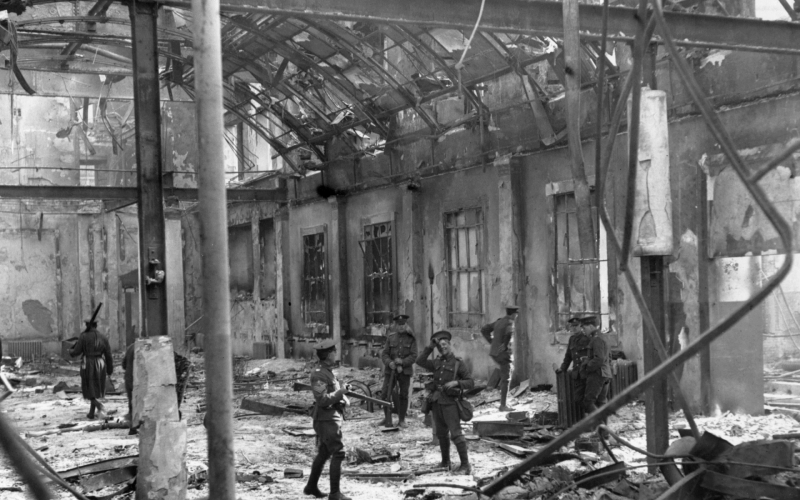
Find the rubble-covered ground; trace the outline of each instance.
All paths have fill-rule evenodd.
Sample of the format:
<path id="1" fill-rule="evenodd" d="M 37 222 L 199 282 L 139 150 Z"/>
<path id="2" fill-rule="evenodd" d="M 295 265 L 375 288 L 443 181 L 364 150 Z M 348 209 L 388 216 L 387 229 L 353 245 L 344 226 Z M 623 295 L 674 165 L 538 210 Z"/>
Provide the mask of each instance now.
<path id="1" fill-rule="evenodd" d="M 558 409 L 555 392 L 525 391 L 510 402 L 518 410 L 528 411 L 531 421 L 522 438 L 487 440 L 473 434 L 473 423 L 463 423 L 468 439 L 473 476 L 458 476 L 443 472 L 421 475 L 404 480 L 367 481 L 346 476 L 352 474 L 411 473 L 435 467 L 441 459 L 438 447 L 430 445 L 431 428 L 425 427 L 417 409 L 423 391 L 416 391 L 408 428 L 386 433 L 376 424 L 383 412 L 368 413 L 355 399 L 342 429 L 348 456 L 341 490 L 355 499 L 400 499 L 416 484 L 451 483 L 478 488 L 524 459 L 498 447 L 498 443 L 513 444 L 529 452 L 540 448 L 561 430 L 550 424 L 542 425 L 541 416 Z M 281 416 L 264 416 L 238 409 L 243 397 L 277 405 L 311 406 L 311 393 L 293 391 L 293 382 L 307 383 L 311 364 L 290 360 L 240 360 L 235 363 L 235 416 L 234 425 L 238 499 L 304 499 L 302 492 L 315 451 L 311 419 L 305 415 L 285 413 Z M 0 410 L 12 421 L 26 441 L 58 471 L 107 459 L 137 454 L 138 438 L 121 429 L 75 432 L 65 428 L 61 434 L 44 434 L 66 424 L 87 424 L 88 404 L 76 393 L 52 391 L 57 382 L 80 386 L 76 367 L 51 360 L 19 368 L 8 375 L 21 382 L 18 391 L 0 404 Z M 579 451 L 583 461 L 571 459 L 532 470 L 524 479 L 502 492 L 497 498 L 547 498 L 563 489 L 558 498 L 624 499 L 652 500 L 669 487 L 660 474 L 649 474 L 644 455 L 616 444 L 611 448 L 616 458 L 630 466 L 626 479 L 585 491 L 569 486 L 577 475 L 614 463 L 606 451 Z M 202 355 L 191 355 L 193 370 L 181 410 L 188 427 L 186 465 L 191 478 L 187 498 L 196 499 L 208 497 L 208 489 L 202 473 L 207 469 L 206 432 L 202 424 L 205 393 Z M 726 414 L 696 419 L 700 428 L 736 444 L 753 440 L 771 439 L 773 435 L 800 432 L 800 423 L 789 415 L 777 412 L 763 416 Z M 633 445 L 646 449 L 644 405 L 638 403 L 624 408 L 608 422 L 611 429 Z M 0 498 L 12 500 L 27 498 L 24 486 L 4 455 L 0 469 Z M 498 391 L 483 391 L 471 399 L 476 406 L 476 420 L 505 420 L 506 415 L 497 412 Z M 364 382 L 377 392 L 382 379 L 379 370 L 344 367 L 336 369 L 339 380 Z M 122 394 L 108 396 L 106 404 L 110 420 L 123 418 L 128 411 L 120 372 L 112 376 Z M 475 494 L 461 489 L 436 487 L 419 490 L 408 498 L 475 498 Z M 687 427 L 680 411 L 670 417 L 670 440 L 678 439 L 678 429 Z M 302 469 L 303 478 L 288 478 L 283 475 L 289 468 Z M 365 456 L 389 455 L 388 461 L 365 463 Z M 73 498 L 69 493 L 54 487 L 57 498 Z M 327 466 L 319 488 L 328 491 Z M 115 490 L 115 486 L 91 493 L 98 496 Z M 459 461 L 454 446 L 450 455 L 455 466 Z M 562 452 L 577 453 L 574 446 Z M 131 493 L 116 498 L 134 498 Z"/>

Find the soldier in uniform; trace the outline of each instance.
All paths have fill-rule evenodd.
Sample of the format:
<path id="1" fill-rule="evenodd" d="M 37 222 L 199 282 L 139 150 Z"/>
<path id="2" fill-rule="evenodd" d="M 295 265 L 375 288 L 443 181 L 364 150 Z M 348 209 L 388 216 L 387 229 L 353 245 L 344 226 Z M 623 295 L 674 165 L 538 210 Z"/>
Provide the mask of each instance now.
<path id="1" fill-rule="evenodd" d="M 597 316 L 590 316 L 582 319 L 584 331 L 590 339 L 587 356 L 581 365 L 581 373 L 585 373 L 586 385 L 583 401 L 583 407 L 585 415 L 589 415 L 607 402 L 608 389 L 612 375 L 609 359 L 609 354 L 606 341 L 599 334 L 599 328 Z"/>
<path id="2" fill-rule="evenodd" d="M 349 404 L 345 393 L 349 390 L 347 384 L 341 386 L 332 370 L 336 359 L 336 343 L 329 338 L 314 346 L 320 361 L 320 366 L 312 371 L 311 384 L 315 400 L 313 415 L 313 425 L 317 438 L 318 452 L 312 464 L 308 482 L 303 491 L 307 495 L 311 495 L 317 498 L 322 498 L 326 495 L 318 489 L 318 482 L 326 461 L 330 458 L 330 489 L 329 500 L 352 500 L 340 492 L 341 464 L 345 457 L 344 446 L 342 442 L 342 429 L 344 407 Z"/>
<path id="3" fill-rule="evenodd" d="M 580 368 L 581 363 L 588 355 L 588 349 L 591 338 L 584 333 L 581 318 L 576 316 L 569 319 L 568 326 L 571 335 L 568 341 L 568 345 L 562 365 L 555 372 L 559 373 L 567 371 L 570 365 L 573 364 L 573 370 L 570 375 L 573 381 L 573 395 L 575 399 L 573 403 L 578 402 L 582 407 L 586 386 L 586 377 L 581 375 Z"/>
<path id="4" fill-rule="evenodd" d="M 463 360 L 454 356 L 451 346 L 451 334 L 447 331 L 440 331 L 432 335 L 431 342 L 422 352 L 416 360 L 416 364 L 425 369 L 434 372 L 434 378 L 427 389 L 432 392 L 428 398 L 432 405 L 431 410 L 435 429 L 438 436 L 442 459 L 440 466 L 450 468 L 450 437 L 456 446 L 461 463 L 455 473 L 460 474 L 471 474 L 472 470 L 469 461 L 467 443 L 462 431 L 456 400 L 461 395 L 462 391 L 472 389 L 474 385 L 470 372 Z M 440 351 L 440 356 L 433 360 L 428 359 L 435 346 Z"/>
<path id="5" fill-rule="evenodd" d="M 85 322 L 87 328 L 81 333 L 78 340 L 70 349 L 70 355 L 74 357 L 82 356 L 80 372 L 82 396 L 90 402 L 90 408 L 87 419 L 95 419 L 95 409 L 98 413 L 97 418 L 103 419 L 105 408 L 100 399 L 105 398 L 106 384 L 106 377 L 113 373 L 113 361 L 108 337 L 97 330 L 97 323 L 93 318 Z"/>
<path id="6" fill-rule="evenodd" d="M 499 367 L 501 376 L 500 384 L 501 394 L 499 411 L 504 412 L 514 411 L 514 408 L 507 406 L 507 398 L 509 390 L 510 379 L 513 368 L 513 342 L 515 330 L 515 321 L 518 315 L 518 306 L 506 306 L 506 316 L 500 318 L 492 324 L 487 325 L 481 330 L 487 340 L 491 343 L 490 352 L 490 356 Z"/>
<path id="7" fill-rule="evenodd" d="M 411 327 L 405 323 L 410 316 L 403 314 L 394 317 L 395 324 L 394 332 L 390 334 L 385 343 L 381 358 L 385 366 L 384 371 L 384 380 L 382 388 L 383 399 L 390 402 L 393 389 L 390 383 L 399 385 L 399 398 L 398 411 L 399 419 L 398 426 L 402 428 L 406 427 L 405 419 L 408 408 L 408 398 L 410 385 L 413 374 L 413 365 L 418 354 L 416 342 Z M 385 418 L 380 424 L 386 427 L 392 427 L 392 409 L 384 407 Z"/>

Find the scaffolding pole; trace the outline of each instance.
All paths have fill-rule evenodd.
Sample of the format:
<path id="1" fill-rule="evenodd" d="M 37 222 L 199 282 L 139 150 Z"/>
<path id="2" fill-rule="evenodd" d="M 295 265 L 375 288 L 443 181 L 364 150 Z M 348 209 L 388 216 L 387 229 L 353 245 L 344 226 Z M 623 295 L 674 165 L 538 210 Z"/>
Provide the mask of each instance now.
<path id="1" fill-rule="evenodd" d="M 199 173 L 198 177 L 203 279 L 203 296 L 206 319 L 205 358 L 208 440 L 209 498 L 224 500 L 235 500 L 235 482 L 232 405 L 233 397 L 232 374 L 232 355 L 230 337 L 229 288 L 226 188 L 223 166 L 224 133 L 220 11 L 219 0 L 192 0 L 198 143 Z"/>

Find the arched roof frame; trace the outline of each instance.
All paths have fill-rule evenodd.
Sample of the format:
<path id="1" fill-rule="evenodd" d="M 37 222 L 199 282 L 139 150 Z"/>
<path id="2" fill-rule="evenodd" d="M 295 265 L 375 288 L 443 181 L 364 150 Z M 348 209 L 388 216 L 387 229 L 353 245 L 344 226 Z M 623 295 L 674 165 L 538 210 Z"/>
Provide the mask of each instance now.
<path id="1" fill-rule="evenodd" d="M 463 119 L 443 124 L 424 104 L 439 98 L 460 95 L 476 113 L 491 113 L 474 86 L 514 71 L 516 66 L 544 59 L 537 57 L 509 57 L 517 52 L 503 45 L 505 39 L 498 37 L 489 42 L 485 38 L 475 37 L 459 71 L 453 65 L 463 52 L 464 31 L 416 25 L 393 25 L 377 22 L 336 21 L 325 18 L 283 14 L 222 12 L 222 40 L 227 112 L 251 128 L 264 139 L 300 173 L 305 173 L 304 162 L 298 158 L 296 150 L 305 149 L 316 155 L 316 165 L 330 163 L 325 146 L 333 138 L 353 131 L 364 140 L 359 143 L 344 139 L 351 155 L 357 156 L 381 150 L 386 141 L 397 141 L 399 137 L 390 137 L 389 122 L 399 112 L 410 111 L 418 116 L 431 135 L 438 136 L 463 123 Z M 16 21 L 21 50 L 31 46 L 57 50 L 59 42 L 64 45 L 53 61 L 79 57 L 76 51 L 89 52 L 83 45 L 91 42 L 93 49 L 105 47 L 130 49 L 130 32 L 108 33 L 63 30 L 45 27 L 49 24 L 78 23 L 114 24 L 129 28 L 131 21 L 105 13 L 110 0 L 100 0 L 88 11 L 101 13 L 95 16 L 50 16 Z M 187 21 L 183 28 L 159 26 L 159 55 L 179 63 L 184 72 L 179 79 L 162 71 L 163 85 L 180 85 L 190 94 L 194 72 L 191 58 L 183 54 L 192 48 L 191 11 L 175 5 L 174 13 Z M 97 67 L 129 67 L 123 59 L 95 50 Z M 433 90 L 422 86 L 427 82 L 434 82 Z M 417 68 L 414 78 L 407 70 Z M 45 0 L 36 6 L 57 2 Z"/>

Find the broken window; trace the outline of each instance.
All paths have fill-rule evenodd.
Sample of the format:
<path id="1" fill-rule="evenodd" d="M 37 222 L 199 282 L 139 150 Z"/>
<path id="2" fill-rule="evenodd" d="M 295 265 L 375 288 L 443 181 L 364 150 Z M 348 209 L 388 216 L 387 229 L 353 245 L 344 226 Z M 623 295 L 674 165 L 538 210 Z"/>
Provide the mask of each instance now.
<path id="1" fill-rule="evenodd" d="M 605 232 L 601 225 L 595 232 L 599 238 L 595 242 L 598 258 L 582 258 L 578 237 L 577 212 L 574 192 L 554 194 L 554 214 L 555 256 L 554 279 L 557 295 L 557 317 L 556 322 L 557 330 L 565 329 L 569 318 L 576 315 L 598 315 L 604 326 L 608 326 L 608 274 Z M 595 228 L 599 227 L 596 206 L 592 205 L 592 218 Z M 597 203 L 594 196 L 591 203 Z"/>
<path id="2" fill-rule="evenodd" d="M 303 320 L 307 328 L 308 333 L 315 334 L 329 334 L 328 321 L 328 287 L 326 253 L 326 234 L 324 230 L 303 234 L 303 257 L 302 310 Z"/>
<path id="3" fill-rule="evenodd" d="M 259 221 L 260 270 L 260 300 L 267 300 L 275 298 L 277 290 L 277 261 L 276 236 L 274 222 L 271 218 L 269 219 L 263 219 Z"/>
<path id="4" fill-rule="evenodd" d="M 447 285 L 448 300 L 447 305 L 448 327 L 477 328 L 483 323 L 483 286 L 482 281 L 484 264 L 483 241 L 483 217 L 482 208 L 463 209 L 445 214 L 445 235 L 448 287 Z"/>
<path id="5" fill-rule="evenodd" d="M 392 221 L 364 225 L 364 239 L 361 243 L 364 253 L 365 324 L 391 324 L 392 312 L 394 301 L 394 273 L 393 258 Z"/>
<path id="6" fill-rule="evenodd" d="M 79 182 L 79 186 L 96 186 L 95 167 L 94 163 L 85 163 L 81 162 L 79 168 L 79 175 L 80 173 Z"/>
<path id="7" fill-rule="evenodd" d="M 230 289 L 235 298 L 245 298 L 241 295 L 248 295 L 253 293 L 254 286 L 253 269 L 253 249 L 252 230 L 250 224 L 243 224 L 228 227 L 229 237 L 229 277 Z"/>

